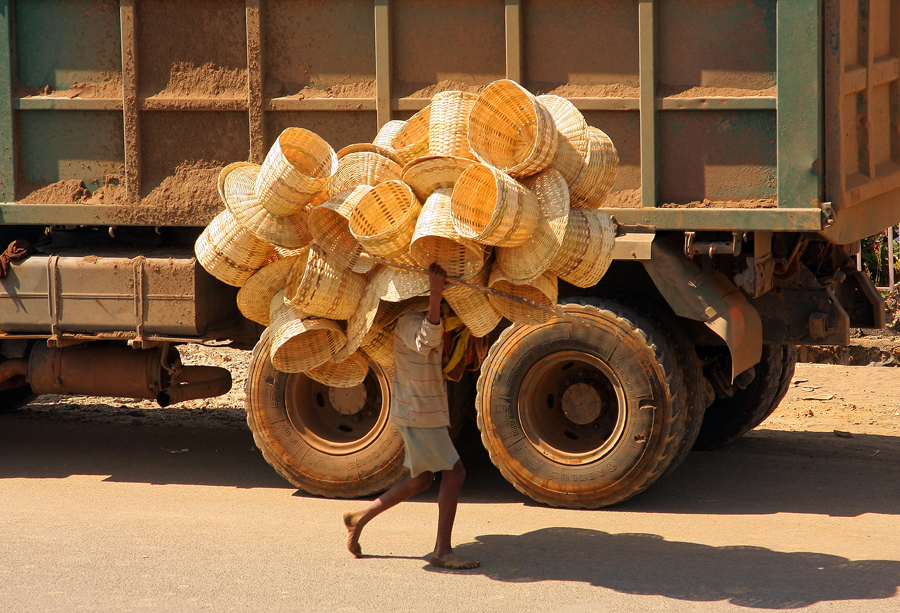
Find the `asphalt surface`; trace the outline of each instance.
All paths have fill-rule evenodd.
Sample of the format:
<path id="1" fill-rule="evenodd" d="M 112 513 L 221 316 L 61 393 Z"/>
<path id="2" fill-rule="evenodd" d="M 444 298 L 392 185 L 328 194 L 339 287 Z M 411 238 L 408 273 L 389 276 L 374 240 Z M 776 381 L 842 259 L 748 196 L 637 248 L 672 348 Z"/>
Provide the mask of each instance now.
<path id="1" fill-rule="evenodd" d="M 470 423 L 459 446 L 468 471 L 454 537 L 458 553 L 482 561 L 481 569 L 444 572 L 424 564 L 434 539 L 437 487 L 372 522 L 361 539 L 365 558 L 356 560 L 345 551 L 341 512 L 365 502 L 321 499 L 296 491 L 274 473 L 255 449 L 247 429 L 199 424 L 161 425 L 49 420 L 28 412 L 0 414 L 0 611 L 449 611 L 667 612 L 801 609 L 810 612 L 900 611 L 900 487 L 900 438 L 890 436 L 843 438 L 835 449 L 832 434 L 759 430 L 721 452 L 693 453 L 679 470 L 636 499 L 610 509 L 594 511 L 560 510 L 534 504 L 506 483 L 477 445 L 477 430 Z"/>

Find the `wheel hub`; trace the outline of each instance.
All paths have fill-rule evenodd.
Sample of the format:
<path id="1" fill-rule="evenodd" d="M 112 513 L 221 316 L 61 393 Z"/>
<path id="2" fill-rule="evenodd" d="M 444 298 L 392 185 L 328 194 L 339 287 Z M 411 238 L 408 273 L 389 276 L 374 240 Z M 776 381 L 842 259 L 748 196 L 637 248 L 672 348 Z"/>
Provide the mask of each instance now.
<path id="1" fill-rule="evenodd" d="M 360 384 L 351 388 L 338 388 L 332 387 L 328 389 L 329 400 L 334 410 L 343 415 L 353 415 L 360 412 L 366 406 L 367 394 L 366 389 L 364 384 Z"/>
<path id="2" fill-rule="evenodd" d="M 590 424 L 598 418 L 602 410 L 602 400 L 600 395 L 594 387 L 586 383 L 576 383 L 565 390 L 561 399 L 562 410 L 568 419 L 577 424 L 582 425 Z"/>

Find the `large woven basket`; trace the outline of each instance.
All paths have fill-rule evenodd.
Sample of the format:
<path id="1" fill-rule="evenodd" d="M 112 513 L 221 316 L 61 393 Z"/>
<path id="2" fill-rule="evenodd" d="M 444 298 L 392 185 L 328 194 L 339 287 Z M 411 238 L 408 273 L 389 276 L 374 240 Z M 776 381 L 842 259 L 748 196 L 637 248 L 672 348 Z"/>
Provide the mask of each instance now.
<path id="1" fill-rule="evenodd" d="M 416 158 L 428 155 L 429 147 L 428 138 L 429 134 L 430 106 L 426 107 L 415 114 L 399 129 L 392 140 L 391 147 L 404 164 L 408 163 Z"/>
<path id="2" fill-rule="evenodd" d="M 388 180 L 399 180 L 402 175 L 402 166 L 399 162 L 399 158 L 388 149 L 374 145 L 362 144 L 347 147 L 338 152 L 339 165 L 336 174 L 329 179 L 327 189 L 329 198 L 361 185 L 373 186 Z"/>
<path id="3" fill-rule="evenodd" d="M 264 207 L 272 213 L 279 216 L 287 216 L 295 214 L 301 210 L 326 188 L 327 181 L 338 170 L 338 158 L 329 144 L 313 132 L 300 128 L 289 128 L 283 131 L 267 154 L 256 182 L 255 193 Z"/>
<path id="4" fill-rule="evenodd" d="M 358 350 L 360 344 L 369 332 L 374 322 L 381 301 L 380 296 L 380 287 L 374 279 L 374 275 L 370 275 L 367 282 L 355 312 L 347 319 L 346 332 L 347 342 L 334 358 L 336 362 L 345 359 Z"/>
<path id="5" fill-rule="evenodd" d="M 261 204 L 255 193 L 255 185 L 260 169 L 260 165 L 245 163 L 229 164 L 220 172 L 218 185 L 227 209 L 231 211 L 241 224 L 246 229 L 259 239 L 277 246 L 290 249 L 300 248 L 308 244 L 312 237 L 308 227 L 308 213 L 305 207 L 294 214 L 286 217 L 273 214 Z"/>
<path id="6" fill-rule="evenodd" d="M 532 94 L 513 81 L 504 79 L 491 83 L 480 94 L 470 113 L 468 138 L 471 149 L 481 160 L 517 178 L 531 175 L 541 171 L 551 163 L 558 147 L 558 134 L 551 115 L 536 99 Z"/>
<path id="7" fill-rule="evenodd" d="M 301 256 L 292 256 L 279 258 L 260 269 L 242 286 L 237 295 L 237 305 L 242 314 L 248 319 L 267 327 L 270 322 L 270 310 L 272 298 L 280 291 L 284 290 L 290 270 L 301 257 L 305 260 L 306 253 Z"/>
<path id="8" fill-rule="evenodd" d="M 405 126 L 406 121 L 402 120 L 392 120 L 385 123 L 379 130 L 372 144 L 388 148 L 394 150 L 393 141 L 398 132 Z"/>
<path id="9" fill-rule="evenodd" d="M 401 181 L 394 180 L 381 183 L 365 194 L 358 202 L 351 215 L 349 226 L 351 233 L 367 252 L 379 257 L 391 259 L 407 253 L 421 207 L 411 188 Z"/>
<path id="10" fill-rule="evenodd" d="M 430 289 L 428 275 L 417 272 L 412 272 L 378 265 L 370 274 L 370 282 L 375 283 L 380 300 L 391 302 L 399 302 L 419 296 L 428 296 Z"/>
<path id="11" fill-rule="evenodd" d="M 310 230 L 317 244 L 325 250 L 341 265 L 355 272 L 366 273 L 372 268 L 372 260 L 363 257 L 363 248 L 349 230 L 349 219 L 359 200 L 372 188 L 367 185 L 361 185 L 334 197 L 310 210 L 309 219 Z"/>
<path id="12" fill-rule="evenodd" d="M 375 362 L 388 371 L 393 372 L 394 368 L 394 358 L 393 324 L 386 327 L 380 328 L 373 334 L 365 340 L 361 347 L 368 357 Z"/>
<path id="13" fill-rule="evenodd" d="M 605 212 L 588 209 L 578 209 L 572 208 L 569 213 L 566 231 L 562 246 L 547 270 L 572 285 L 584 288 L 595 285 L 605 274 L 612 260 L 612 252 L 615 240 L 615 229 L 609 216 Z"/>
<path id="14" fill-rule="evenodd" d="M 218 214 L 202 232 L 195 243 L 195 252 L 197 260 L 206 271 L 224 283 L 234 286 L 241 287 L 256 273 L 274 253 L 273 247 L 262 241 L 243 228 L 231 212 L 226 209 Z"/>
<path id="15" fill-rule="evenodd" d="M 460 91 L 444 91 L 433 96 L 430 107 L 429 130 L 429 154 L 433 156 L 450 156 L 471 159 L 476 159 L 468 143 L 468 135 L 469 117 L 472 108 L 478 98 L 477 94 Z"/>
<path id="16" fill-rule="evenodd" d="M 290 304 L 311 316 L 340 320 L 344 320 L 351 316 L 357 308 L 366 283 L 366 276 L 345 269 L 317 245 L 312 244 L 306 261 L 298 260 L 289 273 L 285 289 L 285 297 Z"/>
<path id="17" fill-rule="evenodd" d="M 473 164 L 464 170 L 455 184 L 452 195 L 452 212 L 453 226 L 461 237 L 492 246 L 515 246 L 521 244 L 533 234 L 540 217 L 540 204 L 536 196 L 526 188 L 499 170 L 484 164 Z"/>
<path id="18" fill-rule="evenodd" d="M 545 306 L 556 307 L 558 294 L 557 278 L 553 274 L 545 273 L 527 285 L 517 285 L 510 282 L 504 275 L 499 266 L 495 265 L 491 272 L 489 283 L 489 287 Z M 488 298 L 495 309 L 508 319 L 516 323 L 534 325 L 546 323 L 552 319 L 553 315 L 541 309 L 527 306 L 519 302 L 490 294 Z"/>
<path id="19" fill-rule="evenodd" d="M 485 259 L 485 249 L 482 245 L 460 237 L 453 226 L 451 212 L 451 188 L 442 188 L 433 192 L 425 202 L 417 222 L 410 247 L 410 253 L 422 268 L 427 268 L 436 261 L 446 272 L 448 276 L 464 278 L 470 277 L 480 269 Z"/>
<path id="20" fill-rule="evenodd" d="M 273 297 L 270 324 L 271 335 L 270 358 L 274 367 L 281 372 L 296 373 L 308 371 L 324 364 L 346 343 L 345 335 L 340 325 L 330 320 L 309 317 L 297 308 L 285 303 L 283 293 L 279 292 Z"/>
<path id="21" fill-rule="evenodd" d="M 471 160 L 457 157 L 441 156 L 427 156 L 410 161 L 403 169 L 402 180 L 411 187 L 419 200 L 423 202 L 437 189 L 449 187 L 453 187 L 464 170 L 474 162 Z"/>
<path id="22" fill-rule="evenodd" d="M 338 362 L 332 358 L 320 366 L 305 372 L 308 377 L 327 386 L 339 388 L 351 388 L 361 384 L 368 374 L 369 364 L 367 357 L 361 351 L 356 351 L 347 358 Z"/>
<path id="23" fill-rule="evenodd" d="M 495 250 L 496 260 L 507 279 L 514 284 L 528 284 L 543 274 L 550 265 L 562 245 L 566 230 L 569 208 L 569 193 L 568 186 L 561 173 L 554 169 L 549 168 L 536 175 L 523 180 L 523 184 L 537 195 L 541 208 L 541 216 L 533 235 L 522 244 L 514 247 L 499 247 Z"/>
<path id="24" fill-rule="evenodd" d="M 462 286 L 447 284 L 443 291 L 443 297 L 462 321 L 476 337 L 482 337 L 487 335 L 495 328 L 503 317 L 493 306 L 485 293 L 474 290 Z M 469 282 L 481 286 L 487 286 L 491 267 L 487 262 Z"/>
<path id="25" fill-rule="evenodd" d="M 581 173 L 584 162 L 589 153 L 589 145 L 588 126 L 581 112 L 569 101 L 562 97 L 550 94 L 537 96 L 537 101 L 552 115 L 558 134 L 558 148 L 549 166 L 560 172 L 568 184 L 572 186 Z"/>
<path id="26" fill-rule="evenodd" d="M 588 131 L 590 143 L 590 150 L 580 175 L 571 188 L 572 206 L 576 208 L 583 208 L 596 209 L 601 207 L 616 179 L 618 168 L 618 157 L 616 149 L 611 140 L 605 133 L 595 127 L 589 127 Z"/>

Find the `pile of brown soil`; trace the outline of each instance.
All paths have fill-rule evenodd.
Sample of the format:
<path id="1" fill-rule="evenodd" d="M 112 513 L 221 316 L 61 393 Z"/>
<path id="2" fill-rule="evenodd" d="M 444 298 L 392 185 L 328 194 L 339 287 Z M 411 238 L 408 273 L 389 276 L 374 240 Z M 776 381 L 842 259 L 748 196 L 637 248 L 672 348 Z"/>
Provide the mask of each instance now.
<path id="1" fill-rule="evenodd" d="M 547 93 L 567 98 L 576 97 L 594 97 L 603 98 L 607 97 L 616 98 L 635 98 L 639 97 L 639 87 L 621 84 L 578 85 L 570 83 L 555 88 Z"/>
<path id="2" fill-rule="evenodd" d="M 20 201 L 23 204 L 64 204 L 87 203 L 91 196 L 91 192 L 84 187 L 82 181 L 78 179 L 71 179 L 59 181 L 36 190 Z"/>
<path id="3" fill-rule="evenodd" d="M 17 85 L 15 92 L 16 97 L 26 97 L 41 96 L 94 99 L 122 99 L 122 80 L 118 74 L 105 74 L 103 82 L 77 82 L 67 89 L 61 90 L 54 90 L 48 85 L 40 87 L 28 87 Z"/>
<path id="4" fill-rule="evenodd" d="M 425 87 L 415 91 L 407 97 L 412 98 L 421 99 L 425 98 L 429 99 L 438 93 L 446 91 L 464 91 L 474 93 L 479 93 L 486 86 L 476 86 L 453 80 L 442 80 L 436 84 Z"/>
<path id="5" fill-rule="evenodd" d="M 628 208 L 639 208 L 641 205 L 641 188 L 629 189 L 611 192 L 603 203 L 603 207 Z"/>
<path id="6" fill-rule="evenodd" d="M 774 86 L 764 89 L 753 89 L 718 87 L 693 87 L 685 85 L 682 86 L 676 85 L 659 86 L 657 94 L 662 97 L 681 98 L 738 97 L 775 97 L 778 89 Z"/>
<path id="7" fill-rule="evenodd" d="M 225 97 L 247 97 L 247 72 L 245 68 L 231 68 L 219 67 L 210 61 L 197 67 L 191 62 L 176 62 L 171 66 L 169 81 L 164 90 L 158 93 L 155 97 L 167 98 L 171 97 L 192 98 Z"/>
<path id="8" fill-rule="evenodd" d="M 143 207 L 152 207 L 166 212 L 166 218 L 173 223 L 189 222 L 203 216 L 207 216 L 220 210 L 223 206 L 217 193 L 217 176 L 226 163 L 216 161 L 196 160 L 184 162 L 176 168 L 174 174 L 169 176 L 157 187 L 151 191 L 141 203 Z"/>
<path id="9" fill-rule="evenodd" d="M 305 87 L 296 94 L 296 97 L 301 99 L 316 98 L 363 98 L 372 99 L 376 97 L 376 85 L 375 81 L 369 81 L 358 83 L 337 85 L 323 89 L 311 87 Z"/>
<path id="10" fill-rule="evenodd" d="M 746 209 L 777 208 L 777 202 L 775 198 L 768 198 L 766 199 L 728 200 L 719 200 L 713 201 L 706 199 L 684 203 L 661 203 L 659 208 L 705 208 Z"/>

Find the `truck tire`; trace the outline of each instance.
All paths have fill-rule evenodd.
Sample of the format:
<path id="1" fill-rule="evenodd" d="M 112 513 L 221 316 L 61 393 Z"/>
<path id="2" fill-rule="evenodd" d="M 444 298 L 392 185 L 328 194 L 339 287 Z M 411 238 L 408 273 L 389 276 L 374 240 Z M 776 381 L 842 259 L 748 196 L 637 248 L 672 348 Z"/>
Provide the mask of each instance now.
<path id="1" fill-rule="evenodd" d="M 513 325 L 504 330 L 489 352 L 478 379 L 476 405 L 478 424 L 484 445 L 501 473 L 521 492 L 542 503 L 569 508 L 595 508 L 621 502 L 645 490 L 662 475 L 674 459 L 685 434 L 685 419 L 688 411 L 684 377 L 671 345 L 647 318 L 611 300 L 584 299 L 561 307 L 586 323 L 586 327 L 560 320 L 537 326 Z"/>
<path id="2" fill-rule="evenodd" d="M 370 371 L 364 383 L 349 392 L 320 384 L 302 374 L 289 374 L 276 371 L 269 357 L 269 337 L 266 331 L 253 350 L 246 387 L 247 420 L 257 446 L 268 463 L 291 484 L 310 493 L 323 496 L 345 498 L 362 496 L 384 491 L 408 473 L 403 464 L 404 455 L 402 439 L 398 430 L 389 420 L 390 382 L 378 365 L 370 361 Z M 355 411 L 361 404 L 363 408 L 350 416 L 336 410 L 345 406 Z"/>
<path id="3" fill-rule="evenodd" d="M 761 360 L 755 367 L 755 376 L 748 386 L 743 389 L 736 389 L 732 397 L 718 398 L 707 408 L 701 429 L 694 448 L 706 451 L 718 449 L 731 443 L 760 424 L 774 411 L 785 395 L 789 387 L 797 360 L 797 351 L 794 345 L 764 345 Z"/>

